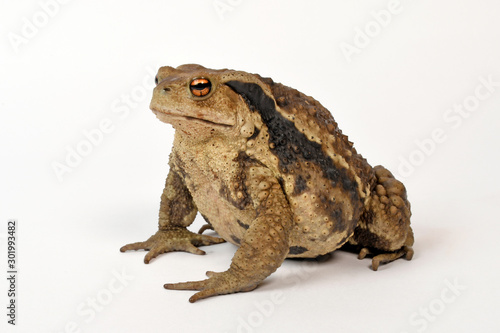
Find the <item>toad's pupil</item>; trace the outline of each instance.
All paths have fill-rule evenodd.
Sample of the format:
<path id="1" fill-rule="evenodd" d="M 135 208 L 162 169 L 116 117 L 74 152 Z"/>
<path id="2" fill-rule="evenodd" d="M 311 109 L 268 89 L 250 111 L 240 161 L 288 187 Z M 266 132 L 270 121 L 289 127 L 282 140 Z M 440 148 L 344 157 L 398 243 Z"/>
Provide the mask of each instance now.
<path id="1" fill-rule="evenodd" d="M 198 97 L 206 96 L 210 91 L 211 89 L 211 84 L 209 80 L 205 79 L 196 79 L 191 82 L 190 87 L 192 94 Z"/>
<path id="2" fill-rule="evenodd" d="M 207 88 L 210 88 L 210 84 L 208 83 L 200 83 L 198 84 L 197 84 L 193 86 L 192 85 L 192 89 L 197 90 L 203 90 Z"/>

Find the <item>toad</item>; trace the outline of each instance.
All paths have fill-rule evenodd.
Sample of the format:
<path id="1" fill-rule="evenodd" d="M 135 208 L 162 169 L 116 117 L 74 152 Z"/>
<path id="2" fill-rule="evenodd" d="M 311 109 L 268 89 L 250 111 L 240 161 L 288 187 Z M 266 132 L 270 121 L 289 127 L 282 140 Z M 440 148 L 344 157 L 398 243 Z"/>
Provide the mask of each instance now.
<path id="1" fill-rule="evenodd" d="M 410 206 L 404 185 L 382 166 L 372 167 L 356 150 L 340 129 L 329 111 L 314 99 L 294 89 L 255 74 L 232 70 L 213 70 L 189 63 L 178 67 L 163 67 L 159 69 L 150 107 L 159 120 L 172 125 L 176 132 L 169 162 L 170 167 L 161 199 L 158 231 L 146 241 L 124 245 L 120 251 L 146 249 L 145 264 L 162 253 L 177 251 L 204 254 L 198 247 L 228 241 L 238 247 L 228 270 L 219 273 L 207 272 L 208 278 L 200 281 L 164 284 L 166 289 L 199 291 L 190 298 L 190 302 L 216 295 L 253 290 L 267 277 L 278 269 L 286 258 L 313 258 L 329 253 L 346 245 L 359 251 L 359 258 L 372 257 L 372 269 L 377 271 L 379 264 L 389 262 L 401 257 L 412 259 L 413 234 L 410 224 Z M 188 230 L 199 211 L 207 223 L 198 234 Z M 220 237 L 202 234 L 205 229 L 213 229 Z"/>

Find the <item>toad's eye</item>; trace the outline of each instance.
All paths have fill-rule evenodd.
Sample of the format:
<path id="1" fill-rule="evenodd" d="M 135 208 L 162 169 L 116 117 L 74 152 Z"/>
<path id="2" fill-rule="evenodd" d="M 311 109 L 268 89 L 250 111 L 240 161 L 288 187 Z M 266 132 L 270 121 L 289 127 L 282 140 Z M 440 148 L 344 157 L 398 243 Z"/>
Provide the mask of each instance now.
<path id="1" fill-rule="evenodd" d="M 210 81 L 208 79 L 202 78 L 198 78 L 192 80 L 189 87 L 192 94 L 197 97 L 202 97 L 207 95 L 210 93 L 212 85 Z"/>

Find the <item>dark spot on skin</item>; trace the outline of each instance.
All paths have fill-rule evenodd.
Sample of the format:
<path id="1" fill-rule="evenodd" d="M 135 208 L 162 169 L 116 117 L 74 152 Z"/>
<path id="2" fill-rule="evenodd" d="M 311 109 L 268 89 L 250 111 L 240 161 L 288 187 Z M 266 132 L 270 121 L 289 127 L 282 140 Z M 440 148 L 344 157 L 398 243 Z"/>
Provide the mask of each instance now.
<path id="1" fill-rule="evenodd" d="M 241 242 L 241 240 L 237 237 L 233 235 L 231 235 L 231 238 L 235 243 L 240 244 Z"/>
<path id="2" fill-rule="evenodd" d="M 290 205 L 289 199 L 287 195 L 286 194 L 285 186 L 284 181 L 282 177 L 279 177 L 277 180 L 283 194 L 285 194 L 285 198 L 288 205 Z"/>
<path id="3" fill-rule="evenodd" d="M 240 198 L 236 198 L 236 196 L 232 197 L 235 192 L 230 191 L 228 187 L 223 183 L 222 182 L 219 192 L 220 196 L 226 199 L 232 205 L 240 210 L 244 210 L 246 208 L 251 204 L 251 199 L 247 192 L 242 192 L 244 197 Z"/>
<path id="4" fill-rule="evenodd" d="M 259 129 L 255 127 L 254 128 L 254 134 L 253 132 L 252 136 L 249 137 L 248 140 L 252 140 L 256 138 L 260 133 L 260 129 Z"/>
<path id="5" fill-rule="evenodd" d="M 173 160 L 174 165 L 176 166 L 176 170 L 183 178 L 184 179 L 190 178 L 190 177 L 185 171 L 185 166 L 181 159 L 179 157 L 177 153 L 175 153 Z"/>
<path id="6" fill-rule="evenodd" d="M 283 193 L 285 193 L 284 188 L 285 190 L 284 181 L 282 177 L 279 177 L 278 180 L 278 182 L 283 191 Z"/>
<path id="7" fill-rule="evenodd" d="M 345 231 L 349 226 L 349 222 L 343 219 L 343 206 L 341 202 L 337 202 L 334 197 L 332 201 L 324 195 L 320 195 L 319 199 L 325 209 L 321 210 L 320 214 L 326 214 L 333 223 L 332 227 L 329 231 L 333 233 Z"/>
<path id="8" fill-rule="evenodd" d="M 169 200 L 164 191 L 161 198 L 160 210 L 166 214 L 166 219 L 167 223 L 181 221 L 196 209 L 193 199 L 182 178 L 177 172 L 171 172 L 167 179 L 167 186 L 174 189 L 174 190 L 177 195 L 175 200 Z"/>
<path id="9" fill-rule="evenodd" d="M 342 216 L 343 216 L 342 206 L 341 205 L 332 203 L 332 207 L 336 207 L 336 209 L 330 211 L 328 217 L 333 221 L 335 221 L 332 228 L 331 232 L 335 233 L 336 232 L 341 232 L 347 229 L 348 223 L 344 220 Z"/>
<path id="10" fill-rule="evenodd" d="M 294 168 L 294 164 L 298 161 L 306 161 L 313 162 L 319 166 L 325 177 L 331 181 L 334 188 L 339 185 L 351 196 L 351 202 L 359 202 L 358 186 L 357 182 L 350 178 L 345 168 L 337 168 L 331 158 L 322 152 L 321 145 L 316 142 L 309 140 L 305 134 L 301 132 L 295 127 L 294 123 L 281 115 L 276 109 L 274 100 L 267 95 L 258 84 L 235 81 L 229 81 L 225 84 L 242 96 L 251 111 L 258 112 L 268 129 L 269 135 L 269 142 L 274 144 L 275 148 L 271 151 L 278 157 L 281 170 L 285 173 Z"/>
<path id="11" fill-rule="evenodd" d="M 172 159 L 172 162 L 175 167 L 175 171 L 179 173 L 179 174 L 182 178 L 191 191 L 195 192 L 197 190 L 197 186 L 191 181 L 191 178 L 189 174 L 185 171 L 186 167 L 184 163 L 180 158 L 177 153 L 176 151 Z"/>
<path id="12" fill-rule="evenodd" d="M 293 194 L 295 195 L 299 195 L 300 194 L 307 189 L 307 183 L 305 179 L 300 174 L 296 177 L 295 182 L 294 190 Z"/>
<path id="13" fill-rule="evenodd" d="M 364 228 L 356 227 L 354 231 L 354 235 L 353 236 L 356 242 L 363 245 L 363 247 L 366 247 L 378 249 L 385 249 L 390 247 L 390 243 L 388 241 Z"/>
<path id="14" fill-rule="evenodd" d="M 239 225 L 243 228 L 247 230 L 249 227 L 249 225 L 244 223 L 239 220 L 237 220 L 238 225 Z"/>
<path id="15" fill-rule="evenodd" d="M 308 249 L 304 247 L 300 246 L 293 246 L 289 248 L 289 254 L 291 254 L 296 255 L 301 254 L 308 251 Z"/>
<path id="16" fill-rule="evenodd" d="M 233 161 L 238 162 L 239 162 L 240 166 L 246 168 L 244 167 L 257 166 L 265 166 L 264 164 L 257 160 L 248 156 L 245 152 L 241 151 L 240 151 L 238 155 Z"/>
<path id="17" fill-rule="evenodd" d="M 219 192 L 219 194 L 234 206 L 241 210 L 245 209 L 252 204 L 252 200 L 248 192 L 247 186 L 245 185 L 246 175 L 246 171 L 252 166 L 260 166 L 264 165 L 261 162 L 251 158 L 244 152 L 239 152 L 238 156 L 232 161 L 239 163 L 238 173 L 231 179 L 232 186 L 233 185 L 231 190 L 226 184 L 222 183 Z M 242 197 L 238 198 L 236 194 L 241 191 Z"/>

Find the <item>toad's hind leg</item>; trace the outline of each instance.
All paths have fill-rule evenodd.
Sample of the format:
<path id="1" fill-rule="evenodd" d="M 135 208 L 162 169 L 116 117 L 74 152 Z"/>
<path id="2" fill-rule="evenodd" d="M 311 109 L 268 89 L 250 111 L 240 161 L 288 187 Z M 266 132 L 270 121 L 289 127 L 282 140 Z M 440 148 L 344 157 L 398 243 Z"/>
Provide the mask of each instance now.
<path id="1" fill-rule="evenodd" d="M 349 241 L 350 245 L 355 245 L 360 248 L 359 259 L 363 259 L 367 255 L 373 255 L 372 264 L 373 270 L 377 270 L 380 263 L 387 263 L 404 256 L 407 260 L 411 260 L 413 253 L 412 246 L 414 242 L 413 232 L 410 226 L 410 204 L 407 199 L 406 189 L 402 183 L 396 179 L 388 170 L 381 166 L 377 166 L 374 168 L 376 179 L 376 183 L 369 200 L 366 202 L 364 211 L 357 226 L 353 235 Z"/>
<path id="2" fill-rule="evenodd" d="M 373 255 L 372 262 L 372 269 L 377 271 L 380 264 L 388 263 L 393 261 L 404 256 L 406 260 L 411 260 L 413 256 L 414 251 L 410 245 L 404 245 L 399 249 L 395 251 L 378 254 L 381 251 L 371 251 L 368 247 L 364 247 L 359 251 L 358 259 L 364 259 L 368 255 Z M 413 233 L 410 227 L 409 234 L 405 243 L 406 244 L 413 244 Z"/>

